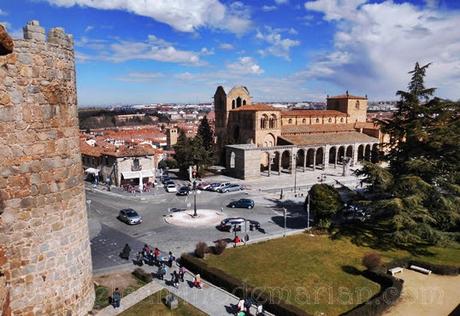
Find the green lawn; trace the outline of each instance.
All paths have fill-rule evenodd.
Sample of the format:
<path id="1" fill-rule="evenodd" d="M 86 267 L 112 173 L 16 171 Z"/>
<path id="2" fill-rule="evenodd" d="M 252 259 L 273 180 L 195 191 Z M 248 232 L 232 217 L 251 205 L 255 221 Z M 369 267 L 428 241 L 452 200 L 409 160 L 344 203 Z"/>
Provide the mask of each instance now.
<path id="1" fill-rule="evenodd" d="M 134 306 L 118 315 L 123 316 L 189 316 L 203 316 L 207 315 L 186 302 L 179 299 L 179 307 L 176 309 L 171 311 L 163 302 L 163 299 L 170 293 L 164 289 L 146 298 Z"/>
<path id="2" fill-rule="evenodd" d="M 267 292 L 279 295 L 288 302 L 301 308 L 312 314 L 322 312 L 326 315 L 336 315 L 342 313 L 367 300 L 379 291 L 379 285 L 359 275 L 364 268 L 361 264 L 361 260 L 364 254 L 374 250 L 368 247 L 357 246 L 347 238 L 333 240 L 327 236 L 317 236 L 311 237 L 306 233 L 234 249 L 229 249 L 219 256 L 212 255 L 205 260 L 211 266 L 219 268 L 253 286 L 264 288 Z M 453 264 L 460 262 L 460 248 L 428 248 L 431 255 L 416 257 L 422 260 L 438 263 Z M 410 256 L 409 252 L 402 250 L 379 250 L 384 261 Z"/>

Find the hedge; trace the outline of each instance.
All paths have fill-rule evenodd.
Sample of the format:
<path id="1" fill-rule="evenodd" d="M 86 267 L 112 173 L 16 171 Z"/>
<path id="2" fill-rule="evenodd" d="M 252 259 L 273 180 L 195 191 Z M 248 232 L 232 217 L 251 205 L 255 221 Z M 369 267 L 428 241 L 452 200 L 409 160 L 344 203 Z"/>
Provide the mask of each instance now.
<path id="1" fill-rule="evenodd" d="M 132 273 L 135 277 L 144 282 L 147 283 L 151 282 L 153 279 L 153 277 L 151 273 L 146 272 L 141 268 L 136 268 Z"/>
<path id="2" fill-rule="evenodd" d="M 311 316 L 311 315 L 297 307 L 289 304 L 277 297 L 273 297 L 260 289 L 256 289 L 241 281 L 227 274 L 221 270 L 216 268 L 210 267 L 203 261 L 189 254 L 183 254 L 181 257 L 181 264 L 193 273 L 198 274 L 205 279 L 215 285 L 220 287 L 233 294 L 241 298 L 250 297 L 260 304 L 263 304 L 265 310 L 278 316 Z"/>
<path id="3" fill-rule="evenodd" d="M 387 269 L 396 267 L 400 267 L 409 268 L 411 264 L 430 270 L 435 274 L 442 275 L 460 275 L 460 266 L 456 267 L 454 266 L 435 264 L 425 262 L 414 259 L 408 258 L 404 258 L 400 259 L 396 259 L 391 262 L 387 265 Z"/>
<path id="4" fill-rule="evenodd" d="M 347 312 L 342 314 L 344 316 L 373 316 L 382 314 L 392 305 L 397 301 L 401 294 L 403 285 L 403 281 L 381 272 L 375 272 L 367 270 L 363 272 L 363 276 L 381 285 L 381 291 L 368 301 L 359 305 Z"/>

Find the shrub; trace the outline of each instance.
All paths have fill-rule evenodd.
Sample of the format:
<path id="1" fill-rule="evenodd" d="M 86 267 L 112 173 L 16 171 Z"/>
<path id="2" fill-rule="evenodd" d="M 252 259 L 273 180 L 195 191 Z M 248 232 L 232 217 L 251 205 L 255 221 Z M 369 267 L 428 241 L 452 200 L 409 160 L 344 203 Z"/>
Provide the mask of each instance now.
<path id="1" fill-rule="evenodd" d="M 362 264 L 369 270 L 374 270 L 380 266 L 381 264 L 381 257 L 378 253 L 372 252 L 364 255 L 362 259 Z"/>
<path id="2" fill-rule="evenodd" d="M 204 242 L 199 242 L 196 244 L 195 253 L 196 257 L 200 258 L 204 258 L 206 253 L 210 252 L 209 251 L 209 249 L 206 243 Z"/>
<path id="3" fill-rule="evenodd" d="M 153 277 L 151 273 L 149 273 L 145 272 L 142 268 L 136 268 L 132 273 L 135 277 L 143 282 L 148 283 L 152 281 L 153 279 Z"/>
<path id="4" fill-rule="evenodd" d="M 222 254 L 225 250 L 227 246 L 227 242 L 224 240 L 219 240 L 215 242 L 214 251 L 215 254 L 218 255 Z"/>

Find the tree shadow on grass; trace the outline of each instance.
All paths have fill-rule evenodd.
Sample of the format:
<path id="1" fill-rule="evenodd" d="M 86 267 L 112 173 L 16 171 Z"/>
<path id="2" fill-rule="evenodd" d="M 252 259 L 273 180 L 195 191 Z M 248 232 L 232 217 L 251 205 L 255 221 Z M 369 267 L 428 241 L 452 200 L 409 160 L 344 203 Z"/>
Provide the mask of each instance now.
<path id="1" fill-rule="evenodd" d="M 286 217 L 286 228 L 289 229 L 301 229 L 306 228 L 306 218 L 304 217 Z M 273 216 L 271 219 L 275 224 L 281 227 L 284 227 L 284 217 L 282 216 Z"/>
<path id="2" fill-rule="evenodd" d="M 373 248 L 373 249 L 385 251 L 396 250 L 405 250 L 414 255 L 423 255 L 425 256 L 434 255 L 434 253 L 430 252 L 427 244 L 416 243 L 405 246 L 395 244 L 390 233 L 392 228 L 387 224 L 369 221 L 364 223 L 358 222 L 343 224 L 334 228 L 331 234 L 331 239 L 339 239 L 345 237 L 350 239 L 352 243 L 358 246 Z"/>
<path id="3" fill-rule="evenodd" d="M 344 265 L 341 267 L 342 271 L 343 271 L 349 274 L 354 275 L 360 275 L 363 273 L 360 270 L 353 266 L 348 265 Z"/>

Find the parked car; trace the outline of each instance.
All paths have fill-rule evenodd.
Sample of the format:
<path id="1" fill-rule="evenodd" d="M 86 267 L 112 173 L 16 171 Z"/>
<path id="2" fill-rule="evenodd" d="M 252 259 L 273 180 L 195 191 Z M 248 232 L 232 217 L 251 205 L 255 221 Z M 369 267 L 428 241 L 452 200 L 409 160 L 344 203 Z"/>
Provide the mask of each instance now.
<path id="1" fill-rule="evenodd" d="M 117 218 L 121 221 L 124 222 L 129 225 L 133 225 L 142 223 L 142 217 L 134 210 L 130 208 L 128 209 L 123 209 L 119 211 L 119 214 Z"/>
<path id="2" fill-rule="evenodd" d="M 169 176 L 162 176 L 161 179 L 160 179 L 163 184 L 168 183 L 166 182 L 171 181 L 171 178 Z"/>
<path id="3" fill-rule="evenodd" d="M 207 190 L 211 185 L 210 183 L 202 182 L 198 184 L 197 187 L 198 190 Z"/>
<path id="4" fill-rule="evenodd" d="M 177 192 L 176 195 L 183 196 L 185 196 L 189 194 L 191 190 L 190 191 L 190 187 L 186 186 L 182 186 Z"/>
<path id="5" fill-rule="evenodd" d="M 164 185 L 165 187 L 171 184 L 175 185 L 175 182 L 171 180 L 169 180 L 165 182 Z"/>
<path id="6" fill-rule="evenodd" d="M 248 228 L 251 230 L 260 228 L 260 223 L 256 221 L 252 220 L 249 220 L 239 217 L 235 218 L 227 218 L 221 221 L 221 222 L 218 227 L 220 230 L 225 231 L 240 231 L 244 230 L 245 222 L 246 220 L 247 222 Z"/>
<path id="7" fill-rule="evenodd" d="M 223 182 L 225 183 L 220 183 L 220 185 L 215 187 L 214 186 L 212 190 L 216 192 L 218 192 L 222 189 L 232 184 L 229 182 Z"/>
<path id="8" fill-rule="evenodd" d="M 239 200 L 230 202 L 228 205 L 228 207 L 235 208 L 245 208 L 250 209 L 254 208 L 255 204 L 253 200 L 249 199 L 241 199 Z"/>
<path id="9" fill-rule="evenodd" d="M 238 184 L 230 184 L 218 190 L 218 192 L 223 193 L 229 192 L 233 192 L 243 190 L 243 188 Z"/>
<path id="10" fill-rule="evenodd" d="M 215 191 L 214 189 L 220 186 L 222 184 L 220 183 L 212 183 L 205 189 L 208 191 Z"/>
<path id="11" fill-rule="evenodd" d="M 177 192 L 177 189 L 175 184 L 174 183 L 170 183 L 166 185 L 165 188 L 166 192 L 170 193 L 174 193 Z"/>

